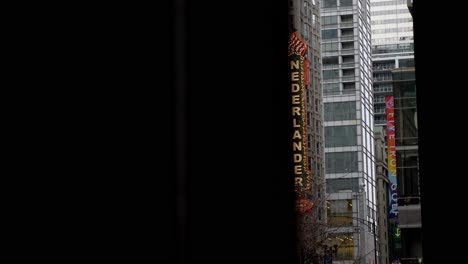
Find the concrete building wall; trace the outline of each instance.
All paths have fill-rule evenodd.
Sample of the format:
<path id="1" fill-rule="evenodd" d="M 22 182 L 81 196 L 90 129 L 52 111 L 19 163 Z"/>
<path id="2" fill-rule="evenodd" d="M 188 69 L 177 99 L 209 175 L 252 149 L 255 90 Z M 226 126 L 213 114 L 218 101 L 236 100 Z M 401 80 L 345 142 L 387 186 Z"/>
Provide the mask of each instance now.
<path id="1" fill-rule="evenodd" d="M 380 253 L 379 264 L 389 264 L 388 233 L 388 222 L 387 218 L 388 206 L 388 185 L 389 183 L 387 175 L 386 152 L 385 139 L 381 131 L 375 131 L 375 145 L 376 167 L 377 185 L 378 221 L 379 225 L 378 232 L 378 244 Z"/>
<path id="2" fill-rule="evenodd" d="M 306 240 L 321 243 L 326 242 L 326 203 L 325 186 L 324 141 L 323 114 L 323 100 L 321 82 L 322 82 L 321 73 L 322 68 L 321 61 L 320 16 L 320 1 L 314 0 L 289 0 L 290 9 L 289 14 L 290 32 L 295 31 L 307 45 L 307 51 L 305 56 L 309 63 L 309 82 L 306 92 L 307 123 L 308 143 L 307 149 L 309 168 L 312 175 L 312 190 L 306 195 L 314 202 L 315 206 L 311 213 L 306 215 L 303 221 L 309 225 L 305 232 Z M 305 250 L 313 251 L 312 245 L 303 245 Z M 300 262 L 304 262 L 304 257 L 302 257 Z"/>
<path id="3" fill-rule="evenodd" d="M 415 64 L 414 59 L 414 45 L 413 32 L 412 1 L 394 0 L 396 1 L 371 0 L 372 30 L 373 57 L 374 101 L 375 125 L 385 136 L 386 128 L 385 105 L 385 96 L 392 95 L 395 101 L 395 117 L 397 161 L 398 211 L 398 230 L 388 229 L 389 243 L 389 254 L 391 259 L 398 257 L 405 263 L 418 263 L 422 257 L 421 236 L 421 221 L 419 183 L 418 146 L 417 130 L 416 81 L 414 77 Z"/>

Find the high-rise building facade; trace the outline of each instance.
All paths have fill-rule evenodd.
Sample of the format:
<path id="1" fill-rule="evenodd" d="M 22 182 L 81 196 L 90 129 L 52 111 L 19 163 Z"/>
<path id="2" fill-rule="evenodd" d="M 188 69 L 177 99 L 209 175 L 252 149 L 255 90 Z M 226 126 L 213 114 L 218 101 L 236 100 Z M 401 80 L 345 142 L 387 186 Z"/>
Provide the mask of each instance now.
<path id="1" fill-rule="evenodd" d="M 390 95 L 394 97 L 396 164 L 396 171 L 398 202 L 398 218 L 388 220 L 389 248 L 390 260 L 399 259 L 404 263 L 420 263 L 422 259 L 421 207 L 419 182 L 417 113 L 413 29 L 413 19 L 410 11 L 412 7 L 412 1 L 404 0 L 371 0 L 373 68 L 374 88 L 374 96 L 375 130 L 386 134 L 386 110 L 385 97 Z"/>
<path id="2" fill-rule="evenodd" d="M 375 152 L 376 166 L 377 188 L 377 202 L 378 208 L 377 212 L 378 226 L 379 226 L 378 233 L 379 242 L 378 246 L 380 253 L 377 263 L 382 264 L 390 264 L 389 256 L 388 235 L 388 201 L 389 197 L 388 194 L 389 182 L 387 174 L 387 164 L 386 160 L 387 156 L 385 140 L 384 134 L 379 131 L 374 132 L 375 142 Z"/>
<path id="3" fill-rule="evenodd" d="M 300 263 L 308 263 L 323 262 L 324 253 L 317 249 L 317 244 L 323 244 L 326 240 L 326 228 L 323 227 L 326 220 L 325 183 L 324 171 L 325 167 L 324 162 L 324 139 L 323 116 L 323 102 L 321 84 L 321 71 L 320 20 L 320 1 L 316 0 L 289 0 L 289 18 L 290 32 L 296 32 L 302 40 L 307 46 L 307 50 L 304 56 L 308 63 L 308 78 L 309 82 L 306 86 L 306 104 L 307 152 L 308 164 L 312 177 L 312 189 L 306 194 L 308 198 L 314 202 L 314 206 L 313 210 L 301 219 L 300 228 L 301 236 Z"/>
<path id="4" fill-rule="evenodd" d="M 391 71 L 396 68 L 405 67 L 414 67 L 414 50 L 412 17 L 407 6 L 407 0 L 371 0 L 372 38 L 372 52 L 374 76 L 374 86 L 375 122 L 377 126 L 385 126 L 385 96 L 392 95 L 392 75 Z"/>
<path id="5" fill-rule="evenodd" d="M 374 134 L 371 47 L 370 0 L 321 0 L 322 42 L 322 83 L 324 99 L 325 149 L 326 169 L 327 215 L 330 244 L 338 244 L 338 250 L 333 263 L 375 263 L 380 254 L 378 250 L 377 198 L 374 147 Z"/>

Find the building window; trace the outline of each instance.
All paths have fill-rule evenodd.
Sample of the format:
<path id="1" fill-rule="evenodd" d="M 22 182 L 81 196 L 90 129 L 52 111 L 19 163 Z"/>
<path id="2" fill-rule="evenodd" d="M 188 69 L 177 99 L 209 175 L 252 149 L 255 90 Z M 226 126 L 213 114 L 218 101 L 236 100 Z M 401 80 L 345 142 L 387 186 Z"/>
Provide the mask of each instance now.
<path id="1" fill-rule="evenodd" d="M 375 124 L 385 124 L 386 122 L 385 116 L 375 115 Z"/>
<path id="2" fill-rule="evenodd" d="M 325 80 L 331 79 L 335 79 L 339 78 L 339 70 L 323 70 L 323 73 L 322 78 Z"/>
<path id="3" fill-rule="evenodd" d="M 352 6 L 353 4 L 353 0 L 340 0 L 340 5 L 341 7 L 346 6 Z"/>
<path id="4" fill-rule="evenodd" d="M 336 43 L 325 43 L 327 44 L 322 44 L 322 51 L 325 52 L 329 52 L 338 51 L 338 44 Z"/>
<path id="5" fill-rule="evenodd" d="M 335 29 L 330 29 L 328 30 L 322 30 L 322 39 L 330 39 L 337 38 L 338 36 L 337 31 L 339 30 Z"/>
<path id="6" fill-rule="evenodd" d="M 341 191 L 347 191 L 358 192 L 359 190 L 359 182 L 358 178 L 349 178 L 343 179 L 327 179 L 326 182 L 326 192 L 329 193 L 335 193 Z"/>
<path id="7" fill-rule="evenodd" d="M 377 96 L 377 94 L 374 99 L 374 103 L 385 103 L 385 96 L 381 95 Z"/>
<path id="8" fill-rule="evenodd" d="M 341 43 L 342 49 L 343 50 L 354 49 L 354 42 L 343 42 Z"/>
<path id="9" fill-rule="evenodd" d="M 375 73 L 374 71 L 373 75 L 374 81 L 389 81 L 393 79 L 392 73 L 385 72 L 383 73 Z"/>
<path id="10" fill-rule="evenodd" d="M 374 70 L 382 70 L 391 69 L 395 68 L 395 62 L 393 61 L 384 61 L 382 62 L 374 62 L 373 67 Z"/>
<path id="11" fill-rule="evenodd" d="M 337 18 L 337 16 L 324 16 L 326 17 L 322 17 L 322 25 L 334 25 L 338 23 Z"/>
<path id="12" fill-rule="evenodd" d="M 355 82 L 346 82 L 348 83 L 343 83 L 343 93 L 350 93 L 355 91 L 356 89 Z"/>
<path id="13" fill-rule="evenodd" d="M 328 241 L 327 239 L 327 244 L 329 247 L 333 247 L 335 245 L 339 245 L 338 250 L 334 259 L 335 260 L 337 261 L 352 260 L 354 259 L 354 242 L 353 233 L 330 233 Z"/>
<path id="14" fill-rule="evenodd" d="M 353 21 L 353 15 L 342 15 L 340 16 L 341 20 L 341 23 L 352 23 Z"/>
<path id="15" fill-rule="evenodd" d="M 333 56 L 331 57 L 323 57 L 322 62 L 323 66 L 331 66 L 335 65 L 338 66 L 339 64 L 338 56 Z"/>
<path id="16" fill-rule="evenodd" d="M 385 106 L 375 106 L 374 109 L 374 114 L 379 114 L 377 115 L 381 114 L 385 114 Z"/>
<path id="17" fill-rule="evenodd" d="M 400 68 L 411 67 L 415 67 L 414 60 L 415 59 L 400 59 L 399 62 L 399 66 Z"/>
<path id="18" fill-rule="evenodd" d="M 303 37 L 306 39 L 308 39 L 308 24 L 300 23 L 304 26 L 302 27 L 303 31 Z"/>
<path id="19" fill-rule="evenodd" d="M 354 55 L 349 55 L 347 56 L 342 56 L 342 63 L 354 63 Z"/>
<path id="20" fill-rule="evenodd" d="M 351 28 L 347 28 L 345 29 L 341 29 L 341 36 L 344 37 L 349 37 L 354 36 L 354 30 Z"/>
<path id="21" fill-rule="evenodd" d="M 342 70 L 343 76 L 343 77 L 347 77 L 354 76 L 355 74 L 355 73 L 354 69 L 344 69 Z"/>
<path id="22" fill-rule="evenodd" d="M 391 88 L 393 87 L 392 84 L 374 84 L 374 92 L 392 92 L 393 89 Z M 374 103 L 383 103 L 384 101 L 383 97 L 382 96 L 382 101 L 378 101 L 376 96 L 375 100 L 374 98 Z"/>
<path id="23" fill-rule="evenodd" d="M 336 147 L 353 146 L 357 145 L 357 126 L 333 126 L 325 128 L 325 147 Z"/>
<path id="24" fill-rule="evenodd" d="M 352 215 L 353 211 L 352 200 L 348 199 L 349 200 L 333 200 L 327 201 L 327 210 L 328 224 L 333 227 L 349 226 L 353 226 L 353 221 Z"/>
<path id="25" fill-rule="evenodd" d="M 323 90 L 324 94 L 335 94 L 340 92 L 340 84 L 338 83 L 327 83 L 323 84 Z"/>
<path id="26" fill-rule="evenodd" d="M 352 120 L 356 119 L 356 103 L 353 101 L 349 102 L 345 102 L 325 103 L 324 106 L 324 120 L 327 121 L 333 121 Z"/>
<path id="27" fill-rule="evenodd" d="M 323 6 L 324 8 L 337 7 L 337 0 L 324 0 L 323 2 Z"/>

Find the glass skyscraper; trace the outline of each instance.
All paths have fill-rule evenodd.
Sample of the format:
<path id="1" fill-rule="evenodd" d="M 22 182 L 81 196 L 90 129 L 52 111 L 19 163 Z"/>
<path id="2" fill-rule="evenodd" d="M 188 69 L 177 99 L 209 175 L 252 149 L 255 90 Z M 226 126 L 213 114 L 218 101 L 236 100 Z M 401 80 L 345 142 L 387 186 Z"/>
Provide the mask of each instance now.
<path id="1" fill-rule="evenodd" d="M 370 4 L 370 0 L 322 0 L 321 4 L 322 40 L 322 85 L 324 97 L 324 111 L 326 175 L 327 215 L 330 245 L 338 244 L 338 251 L 334 261 L 360 263 L 374 263 L 379 254 L 378 247 L 378 238 L 376 233 L 377 217 L 376 181 L 374 147 L 374 102 L 373 98 Z"/>

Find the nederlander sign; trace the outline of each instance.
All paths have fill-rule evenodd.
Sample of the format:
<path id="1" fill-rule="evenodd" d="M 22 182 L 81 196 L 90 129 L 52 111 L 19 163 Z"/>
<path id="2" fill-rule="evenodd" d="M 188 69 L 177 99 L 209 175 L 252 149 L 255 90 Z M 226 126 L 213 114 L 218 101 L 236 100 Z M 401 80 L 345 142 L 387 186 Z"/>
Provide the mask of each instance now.
<path id="1" fill-rule="evenodd" d="M 305 104 L 305 77 L 305 71 L 304 67 L 305 63 L 304 55 L 306 51 L 307 47 L 306 45 L 294 31 L 290 36 L 289 41 L 289 66 L 291 99 L 293 132 L 292 137 L 292 142 L 295 190 L 299 197 L 297 205 L 298 206 L 297 211 L 310 210 L 311 202 L 304 201 L 304 192 L 311 189 L 311 175 L 308 168 L 307 149 L 306 109 Z"/>

